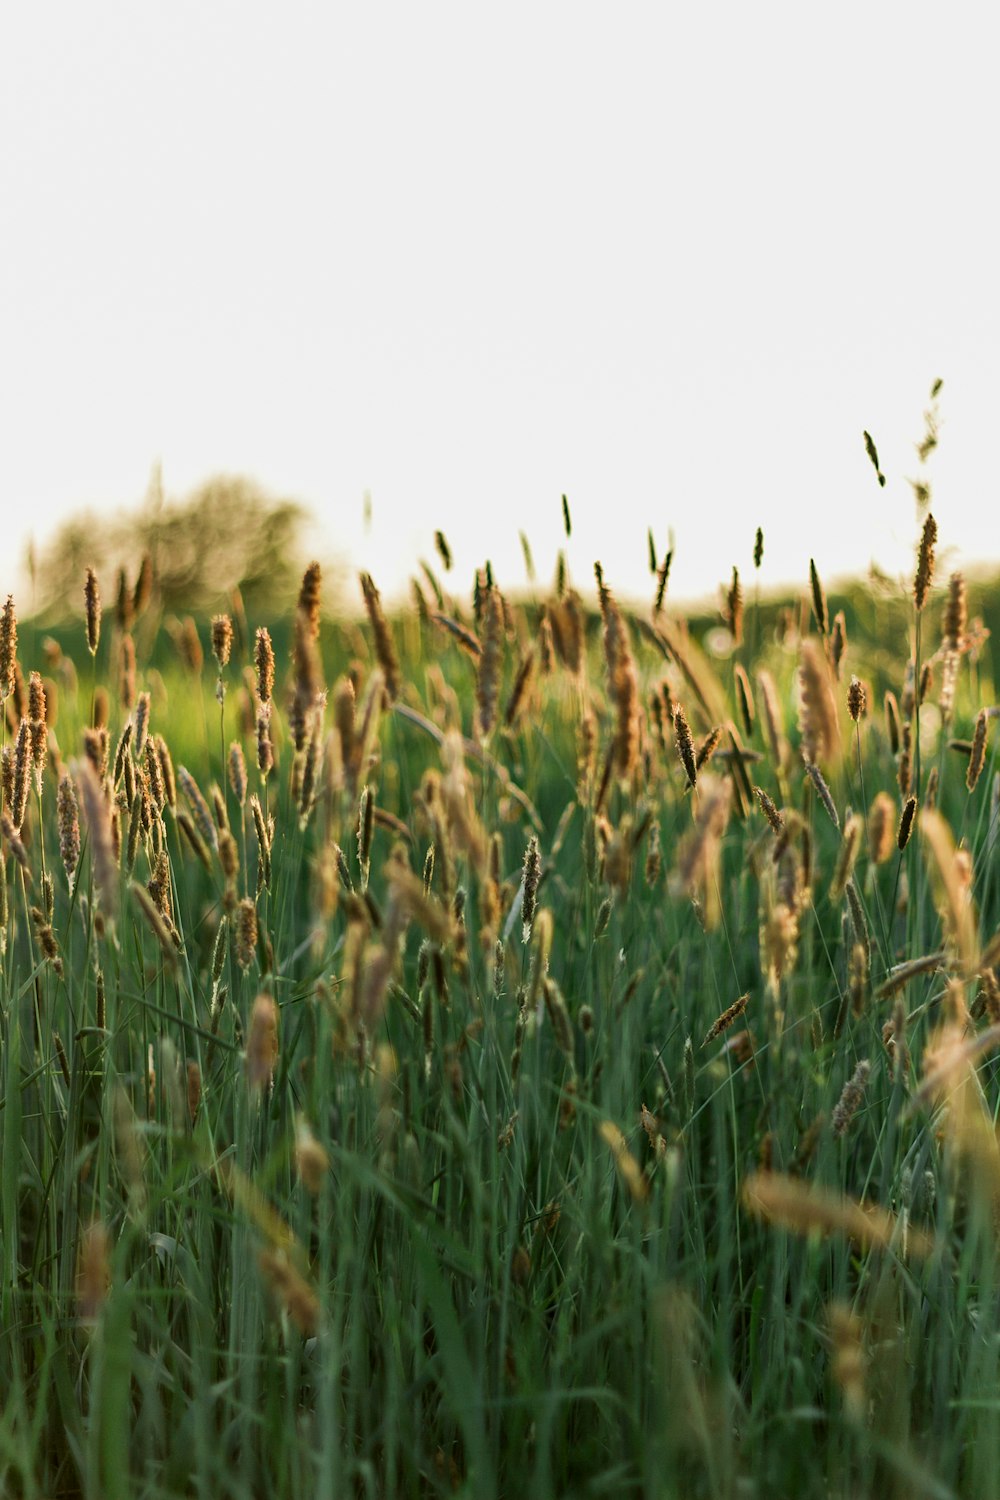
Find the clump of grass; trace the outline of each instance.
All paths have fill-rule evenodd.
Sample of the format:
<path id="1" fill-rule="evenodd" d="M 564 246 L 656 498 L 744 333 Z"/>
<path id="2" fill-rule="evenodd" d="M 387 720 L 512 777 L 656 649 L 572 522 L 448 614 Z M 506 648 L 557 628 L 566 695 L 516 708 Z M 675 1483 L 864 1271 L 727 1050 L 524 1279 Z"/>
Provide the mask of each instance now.
<path id="1" fill-rule="evenodd" d="M 997 1378 L 989 1317 L 1000 1171 L 994 1131 L 1000 915 L 988 708 L 996 696 L 985 631 L 971 625 L 964 580 L 936 589 L 926 523 L 922 587 L 864 608 L 824 593 L 816 561 L 778 627 L 758 595 L 746 619 L 736 569 L 724 609 L 741 657 L 723 672 L 700 645 L 715 621 L 683 620 L 666 595 L 672 556 L 648 549 L 657 584 L 648 619 L 630 611 L 598 568 L 596 600 L 575 590 L 565 552 L 551 593 L 517 598 L 484 565 L 469 599 L 445 594 L 428 567 L 408 610 L 389 613 L 365 574 L 361 623 L 322 615 L 320 567 L 308 567 L 288 618 L 251 626 L 237 597 L 218 600 L 218 615 L 168 623 L 173 653 L 158 640 L 152 571 L 120 577 L 110 640 L 101 641 L 92 611 L 61 659 L 7 608 L 0 615 L 0 690 L 5 714 L 0 871 L 0 1368 L 5 1394 L 0 1490 L 16 1495 L 423 1493 L 680 1495 L 883 1493 L 988 1494 L 1000 1425 L 987 1395 Z M 970 728 L 957 754 L 946 729 L 920 769 L 919 710 L 936 693 L 943 720 Z M 941 602 L 941 652 L 922 652 L 922 620 Z M 91 662 L 82 688 L 68 652 Z M 202 638 L 215 664 L 203 683 Z"/>

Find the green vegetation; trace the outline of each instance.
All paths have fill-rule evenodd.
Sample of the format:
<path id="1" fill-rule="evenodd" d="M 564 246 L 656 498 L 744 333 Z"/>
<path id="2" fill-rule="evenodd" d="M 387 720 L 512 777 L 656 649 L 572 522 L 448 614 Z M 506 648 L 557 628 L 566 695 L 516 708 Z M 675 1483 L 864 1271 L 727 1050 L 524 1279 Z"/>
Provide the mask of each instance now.
<path id="1" fill-rule="evenodd" d="M 761 608 L 732 576 L 726 626 L 679 619 L 666 596 L 645 614 L 624 611 L 598 568 L 598 610 L 588 612 L 562 567 L 550 598 L 506 599 L 485 567 L 469 604 L 425 571 L 408 612 L 387 619 L 367 577 L 362 625 L 323 616 L 318 568 L 307 569 L 290 624 L 245 615 L 220 588 L 214 620 L 173 618 L 155 566 L 123 580 L 99 621 L 93 581 L 87 621 L 55 636 L 0 620 L 0 690 L 5 702 L 0 930 L 0 1493 L 17 1497 L 394 1497 L 995 1496 L 1000 1494 L 1000 1158 L 995 1044 L 1000 1039 L 998 793 L 989 642 L 961 578 L 936 582 L 928 517 L 912 589 L 827 600 L 817 567 L 802 601 Z"/>

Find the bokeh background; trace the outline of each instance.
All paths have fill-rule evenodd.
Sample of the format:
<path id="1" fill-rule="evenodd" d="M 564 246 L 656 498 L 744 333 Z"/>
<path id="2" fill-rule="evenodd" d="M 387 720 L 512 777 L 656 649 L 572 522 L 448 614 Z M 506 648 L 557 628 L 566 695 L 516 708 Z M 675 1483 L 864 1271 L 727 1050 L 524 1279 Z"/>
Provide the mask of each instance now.
<path id="1" fill-rule="evenodd" d="M 621 594 L 648 591 L 646 527 L 660 552 L 675 539 L 672 590 L 688 596 L 714 591 L 735 563 L 749 575 L 755 527 L 765 528 L 764 585 L 804 580 L 813 554 L 826 575 L 910 571 L 916 528 L 912 480 L 932 381 L 941 378 L 939 444 L 926 463 L 946 564 L 996 561 L 998 359 L 995 36 L 981 6 L 843 5 L 828 13 L 798 6 L 342 5 L 225 3 L 140 6 L 90 3 L 7 8 L 0 26 L 0 495 L 5 527 L 0 583 L 26 603 L 25 545 L 41 556 L 58 523 L 87 509 L 104 519 L 156 492 L 182 498 L 216 474 L 248 476 L 271 496 L 301 501 L 315 517 L 309 548 L 348 569 L 368 567 L 390 597 L 444 528 L 461 575 L 488 557 L 508 588 L 524 577 L 518 530 L 528 533 L 541 575 L 554 568 L 565 492 L 575 517 L 569 564 L 583 583 L 597 555 Z M 861 438 L 870 430 L 887 483 L 880 489 Z"/>

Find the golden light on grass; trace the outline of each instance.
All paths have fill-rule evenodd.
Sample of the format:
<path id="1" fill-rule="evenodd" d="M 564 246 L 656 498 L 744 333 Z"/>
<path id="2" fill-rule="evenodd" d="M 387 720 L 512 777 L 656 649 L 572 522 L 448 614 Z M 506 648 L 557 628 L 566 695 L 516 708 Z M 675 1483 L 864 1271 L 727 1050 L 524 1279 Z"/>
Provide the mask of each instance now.
<path id="1" fill-rule="evenodd" d="M 255 999 L 251 1015 L 246 1050 L 246 1074 L 250 1088 L 256 1092 L 271 1087 L 278 1056 L 278 1031 L 279 1015 L 277 1005 L 270 995 L 262 993 Z"/>
<path id="2" fill-rule="evenodd" d="M 957 849 L 949 826 L 940 812 L 924 808 L 919 817 L 920 830 L 927 851 L 928 863 L 937 894 L 937 902 L 947 943 L 954 948 L 967 974 L 978 972 L 978 921 L 971 895 L 971 881 L 965 877 L 962 866 L 962 851 Z"/>
<path id="3" fill-rule="evenodd" d="M 76 1299 L 78 1316 L 86 1324 L 95 1324 L 107 1300 L 111 1287 L 111 1237 L 106 1225 L 99 1221 L 93 1221 L 83 1232 L 79 1246 L 76 1281 Z"/>
<path id="4" fill-rule="evenodd" d="M 826 763 L 832 761 L 839 755 L 841 744 L 837 707 L 829 664 L 825 655 L 813 640 L 807 638 L 801 642 L 799 652 L 799 724 L 802 742 L 802 752 L 807 761 L 814 763 Z"/>
<path id="5" fill-rule="evenodd" d="M 643 1204 L 649 1197 L 649 1182 L 629 1148 L 620 1129 L 611 1120 L 602 1120 L 599 1125 L 599 1133 L 611 1150 L 617 1170 L 633 1201 Z"/>
<path id="6" fill-rule="evenodd" d="M 864 1249 L 902 1250 L 901 1224 L 895 1215 L 877 1206 L 863 1204 L 855 1199 L 823 1187 L 812 1185 L 800 1178 L 772 1172 L 758 1172 L 745 1179 L 741 1193 L 742 1202 L 747 1211 L 773 1225 L 801 1235 L 842 1236 Z M 932 1238 L 910 1226 L 907 1238 L 907 1253 L 920 1257 L 929 1255 L 934 1247 Z"/>

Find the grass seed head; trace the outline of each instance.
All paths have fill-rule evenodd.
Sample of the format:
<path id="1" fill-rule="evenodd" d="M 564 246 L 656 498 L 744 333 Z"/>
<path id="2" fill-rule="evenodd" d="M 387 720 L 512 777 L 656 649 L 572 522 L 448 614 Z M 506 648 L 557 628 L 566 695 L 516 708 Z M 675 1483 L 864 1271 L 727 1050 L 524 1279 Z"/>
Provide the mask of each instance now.
<path id="1" fill-rule="evenodd" d="M 677 752 L 689 786 L 693 789 L 697 782 L 697 769 L 693 738 L 682 705 L 677 702 L 674 706 L 673 722 Z"/>
<path id="2" fill-rule="evenodd" d="M 256 997 L 252 1010 L 246 1048 L 246 1070 L 248 1082 L 252 1090 L 259 1091 L 271 1087 L 278 1056 L 278 1036 L 279 1012 L 274 1000 L 270 995 L 263 993 Z"/>
<path id="3" fill-rule="evenodd" d="M 813 613 L 819 633 L 824 638 L 828 632 L 828 611 L 826 598 L 814 559 L 810 559 L 810 581 Z"/>
<path id="4" fill-rule="evenodd" d="M 840 1137 L 845 1135 L 863 1101 L 872 1065 L 867 1059 L 862 1059 L 858 1064 L 852 1076 L 845 1084 L 831 1117 L 831 1126 L 834 1135 Z"/>
<path id="5" fill-rule="evenodd" d="M 92 657 L 96 655 L 99 643 L 102 608 L 100 591 L 97 577 L 93 569 L 88 567 L 86 575 L 85 590 L 86 633 L 88 649 Z"/>
<path id="6" fill-rule="evenodd" d="M 961 654 L 965 646 L 968 621 L 967 591 L 963 574 L 956 572 L 950 576 L 943 621 L 942 648 L 945 653 Z"/>
<path id="7" fill-rule="evenodd" d="M 256 906 L 252 899 L 244 898 L 237 905 L 235 919 L 235 955 L 239 966 L 245 973 L 253 962 L 257 945 L 258 930 Z"/>
<path id="8" fill-rule="evenodd" d="M 744 609 L 743 594 L 738 571 L 734 565 L 732 572 L 732 578 L 726 601 L 726 623 L 733 639 L 734 646 L 739 647 L 743 640 L 743 615 Z"/>
<path id="9" fill-rule="evenodd" d="M 14 692 L 17 649 L 17 622 L 13 596 L 8 594 L 3 610 L 0 614 L 0 701 L 4 701 Z"/>
<path id="10" fill-rule="evenodd" d="M 966 786 L 970 793 L 975 790 L 985 763 L 988 728 L 988 717 L 986 709 L 981 709 L 977 716 L 972 744 L 966 776 Z"/>
<path id="11" fill-rule="evenodd" d="M 533 833 L 529 839 L 525 852 L 523 865 L 522 928 L 522 941 L 526 943 L 530 937 L 535 914 L 537 894 L 541 872 L 541 859 L 539 841 Z"/>
<path id="12" fill-rule="evenodd" d="M 928 513 L 924 523 L 918 553 L 918 559 L 913 588 L 913 595 L 915 607 L 918 612 L 922 610 L 933 579 L 934 563 L 934 549 L 938 534 L 937 524 L 932 514 Z"/>
<path id="13" fill-rule="evenodd" d="M 812 639 L 804 639 L 800 644 L 798 677 L 799 693 L 799 724 L 802 742 L 802 752 L 807 761 L 816 764 L 834 759 L 840 749 L 840 734 L 837 710 L 828 661 Z"/>
<path id="14" fill-rule="evenodd" d="M 211 624 L 211 634 L 212 650 L 219 668 L 220 673 L 228 664 L 231 653 L 233 641 L 233 627 L 231 617 L 226 614 L 219 614 L 212 617 Z"/>

